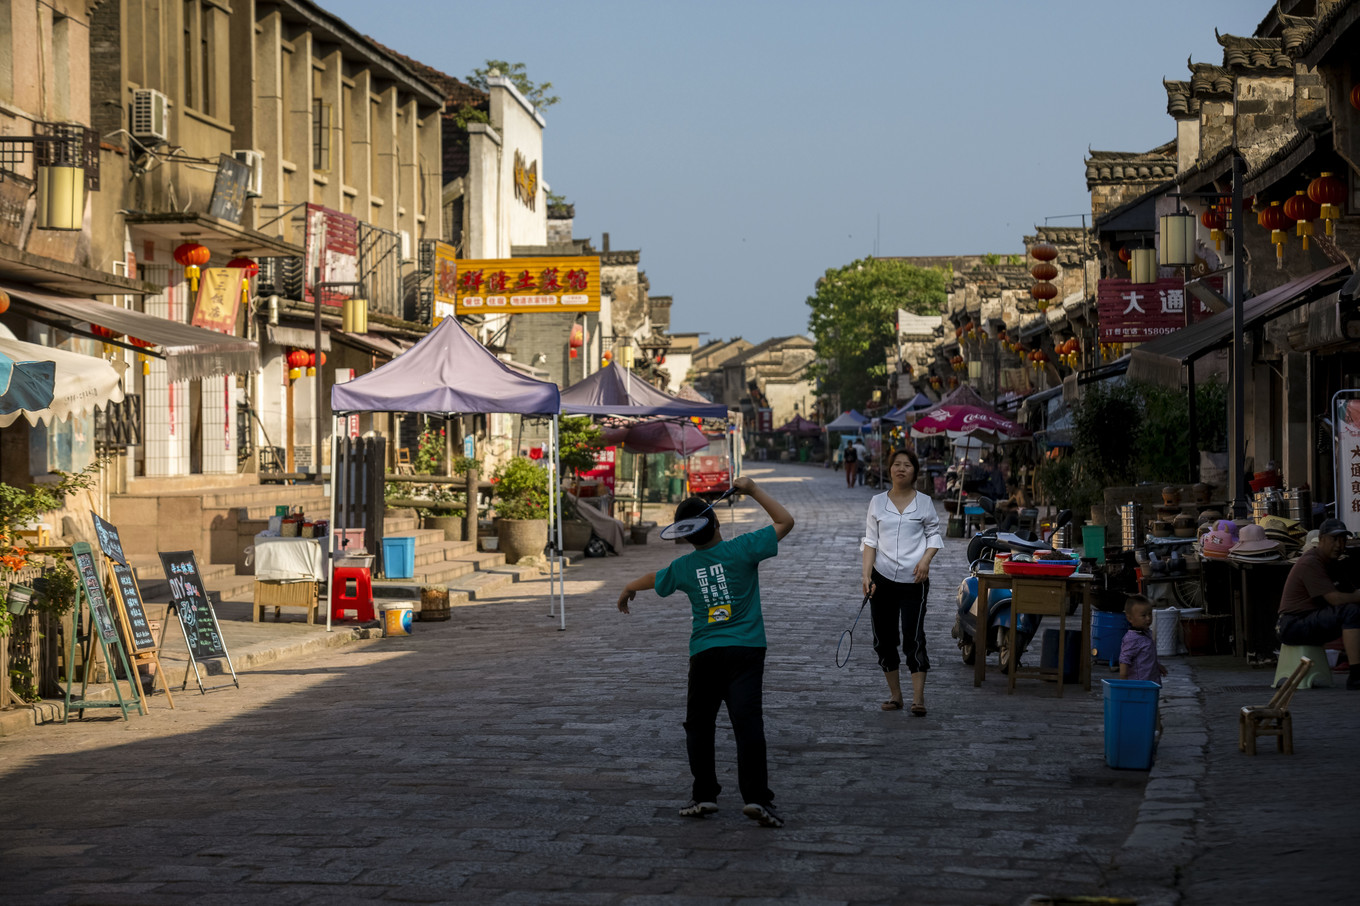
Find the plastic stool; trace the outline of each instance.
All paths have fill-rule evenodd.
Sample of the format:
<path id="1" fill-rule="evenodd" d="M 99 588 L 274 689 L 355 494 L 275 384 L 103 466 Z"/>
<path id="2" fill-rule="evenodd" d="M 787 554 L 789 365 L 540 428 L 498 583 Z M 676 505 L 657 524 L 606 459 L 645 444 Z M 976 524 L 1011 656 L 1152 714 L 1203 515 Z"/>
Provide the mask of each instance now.
<path id="1" fill-rule="evenodd" d="M 1328 687 L 1332 686 L 1332 679 L 1323 645 L 1306 645 L 1300 646 L 1281 644 L 1279 651 L 1275 676 L 1271 688 L 1278 687 L 1282 681 L 1287 680 L 1303 658 L 1310 658 L 1312 665 L 1299 684 L 1299 688 Z"/>
<path id="2" fill-rule="evenodd" d="M 355 611 L 357 621 L 364 622 L 376 620 L 372 591 L 370 570 L 365 567 L 336 567 L 334 571 L 333 582 L 330 594 L 332 620 L 348 619 L 345 615 L 347 611 Z M 349 590 L 351 581 L 355 584 L 353 594 Z"/>

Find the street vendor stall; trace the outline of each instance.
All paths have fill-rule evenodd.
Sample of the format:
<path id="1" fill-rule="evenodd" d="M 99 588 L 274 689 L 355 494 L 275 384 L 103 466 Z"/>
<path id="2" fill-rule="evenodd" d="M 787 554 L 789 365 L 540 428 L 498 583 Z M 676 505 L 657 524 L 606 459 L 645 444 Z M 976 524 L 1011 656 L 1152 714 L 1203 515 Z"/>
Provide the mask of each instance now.
<path id="1" fill-rule="evenodd" d="M 1061 640 L 1065 639 L 1067 617 L 1079 608 L 1081 641 L 1079 651 L 1079 679 L 1088 693 L 1091 687 L 1090 658 L 1085 654 L 1091 651 L 1092 575 L 1087 573 L 1020 575 L 1013 575 L 1001 570 L 978 569 L 978 601 L 988 601 L 993 590 L 1010 589 L 1012 593 L 1009 651 L 1017 652 L 1016 628 L 1021 614 L 1058 617 L 1060 631 L 1059 636 L 1057 676 L 1057 696 L 1063 695 L 1066 645 Z M 1017 676 L 1035 676 L 1044 674 L 1044 668 L 1025 669 L 1012 664 L 1008 681 L 1008 692 L 1013 692 Z M 986 656 L 977 656 L 974 663 L 974 686 L 981 686 L 986 675 Z M 1015 565 L 1043 567 L 1040 563 Z"/>

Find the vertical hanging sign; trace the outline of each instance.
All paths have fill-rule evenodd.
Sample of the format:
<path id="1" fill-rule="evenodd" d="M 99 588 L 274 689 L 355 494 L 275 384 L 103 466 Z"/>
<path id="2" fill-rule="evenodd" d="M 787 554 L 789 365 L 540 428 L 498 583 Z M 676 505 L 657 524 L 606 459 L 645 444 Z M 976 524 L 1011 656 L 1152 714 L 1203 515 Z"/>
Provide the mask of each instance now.
<path id="1" fill-rule="evenodd" d="M 1360 532 L 1360 389 L 1339 391 L 1333 398 L 1333 420 L 1336 441 L 1335 458 L 1336 482 L 1336 517 L 1344 521 L 1351 533 Z"/>

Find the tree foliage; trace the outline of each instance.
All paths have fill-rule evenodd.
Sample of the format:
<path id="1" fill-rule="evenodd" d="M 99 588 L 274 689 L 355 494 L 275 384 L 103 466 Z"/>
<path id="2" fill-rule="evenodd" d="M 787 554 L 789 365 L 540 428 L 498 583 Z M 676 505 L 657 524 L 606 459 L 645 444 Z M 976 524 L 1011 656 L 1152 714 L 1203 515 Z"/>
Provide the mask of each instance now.
<path id="1" fill-rule="evenodd" d="M 582 471 L 588 471 L 596 466 L 596 453 L 603 448 L 603 431 L 587 416 L 565 416 L 561 419 L 559 440 L 561 466 L 577 474 Z"/>
<path id="2" fill-rule="evenodd" d="M 484 92 L 490 90 L 487 81 L 493 72 L 509 79 L 526 99 L 541 111 L 559 102 L 560 97 L 548 94 L 553 86 L 551 82 L 536 83 L 528 78 L 525 64 L 520 62 L 512 63 L 506 61 L 487 59 L 483 67 L 475 68 L 467 80 L 469 84 Z"/>
<path id="3" fill-rule="evenodd" d="M 874 390 L 884 387 L 886 372 L 885 350 L 895 343 L 894 326 L 898 307 L 915 314 L 938 314 L 943 307 L 949 274 L 942 268 L 924 268 L 902 261 L 866 258 L 837 269 L 829 269 L 819 281 L 814 295 L 806 299 L 811 311 L 809 322 L 819 360 L 813 367 L 814 377 L 822 381 L 822 392 L 839 394 L 842 407 L 863 407 L 872 397 Z"/>

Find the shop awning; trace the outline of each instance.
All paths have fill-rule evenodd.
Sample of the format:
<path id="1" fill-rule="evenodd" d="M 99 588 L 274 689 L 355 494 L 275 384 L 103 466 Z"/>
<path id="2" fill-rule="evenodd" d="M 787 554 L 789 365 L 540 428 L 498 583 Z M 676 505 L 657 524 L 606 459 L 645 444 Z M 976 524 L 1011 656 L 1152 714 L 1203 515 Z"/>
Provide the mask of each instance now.
<path id="1" fill-rule="evenodd" d="M 159 293 L 162 289 L 152 284 L 122 276 L 104 273 L 87 267 L 63 262 L 0 243 L 0 280 L 31 285 L 43 290 L 64 294 L 89 296 L 114 294 L 139 296 Z"/>
<path id="2" fill-rule="evenodd" d="M 1128 379 L 1146 381 L 1174 387 L 1182 386 L 1183 367 L 1210 352 L 1229 344 L 1233 335 L 1233 313 L 1230 309 L 1139 346 L 1132 351 L 1128 371 Z M 1340 275 L 1349 269 L 1348 264 L 1338 264 L 1317 271 L 1246 300 L 1243 304 L 1243 322 L 1245 330 L 1250 330 L 1272 319 L 1337 289 Z"/>
<path id="3" fill-rule="evenodd" d="M 412 345 L 390 337 L 372 333 L 364 333 L 344 332 L 336 331 L 334 335 L 335 341 L 367 353 L 378 355 L 391 359 L 395 358 Z"/>
<path id="4" fill-rule="evenodd" d="M 84 336 L 100 339 L 82 325 L 86 322 L 110 329 L 126 338 L 134 337 L 154 344 L 154 348 L 138 351 L 166 360 L 169 381 L 176 382 L 228 374 L 244 374 L 259 370 L 258 344 L 252 341 L 88 299 L 57 296 L 37 291 L 30 287 L 0 282 L 0 286 L 32 319 Z M 116 345 L 128 346 L 125 339 Z"/>
<path id="5" fill-rule="evenodd" d="M 301 257 L 305 255 L 303 247 L 287 241 L 280 236 L 271 236 L 201 212 L 172 212 L 168 213 L 130 213 L 125 216 L 126 226 L 170 243 L 193 241 L 210 249 L 213 254 L 226 257 Z M 276 221 L 284 223 L 287 219 Z"/>
<path id="6" fill-rule="evenodd" d="M 314 349 L 316 338 L 314 328 L 307 328 L 291 326 L 275 325 L 266 325 L 266 340 L 272 344 L 315 351 Z M 328 353 L 331 348 L 331 341 L 330 332 L 323 328 L 321 335 L 321 350 Z"/>
<path id="7" fill-rule="evenodd" d="M 110 402 L 120 402 L 124 399 L 119 372 L 109 362 L 96 357 L 16 340 L 0 339 L 0 420 L 0 427 L 9 426 L 22 416 L 35 426 L 41 421 L 61 421 L 73 415 L 86 415 L 96 407 L 102 408 Z"/>

